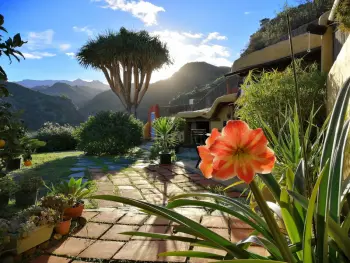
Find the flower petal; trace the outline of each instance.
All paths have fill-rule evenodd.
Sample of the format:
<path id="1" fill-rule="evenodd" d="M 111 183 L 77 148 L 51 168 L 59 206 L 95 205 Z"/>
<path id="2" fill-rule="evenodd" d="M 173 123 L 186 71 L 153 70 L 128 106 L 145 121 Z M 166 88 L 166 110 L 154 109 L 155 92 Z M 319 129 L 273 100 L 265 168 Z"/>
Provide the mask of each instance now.
<path id="1" fill-rule="evenodd" d="M 274 166 L 276 159 L 274 152 L 270 148 L 266 147 L 265 151 L 262 153 L 256 156 L 254 156 L 254 158 L 251 162 L 252 165 L 255 172 L 259 173 L 266 174 L 271 172 Z"/>
<path id="2" fill-rule="evenodd" d="M 206 142 L 206 146 L 209 147 L 213 144 L 218 137 L 222 135 L 221 134 L 218 130 L 219 129 L 215 128 L 213 129 L 212 130 L 211 135 L 207 138 Z"/>
<path id="3" fill-rule="evenodd" d="M 213 164 L 213 168 L 215 171 L 215 172 L 213 175 L 214 179 L 225 180 L 235 177 L 233 176 L 236 176 L 235 171 L 235 167 L 232 161 L 232 158 L 231 161 L 230 161 L 219 159 L 220 160 L 215 160 Z"/>
<path id="4" fill-rule="evenodd" d="M 230 120 L 223 129 L 222 131 L 222 135 L 228 144 L 229 143 L 235 147 L 241 146 L 246 144 L 248 140 L 250 130 L 248 125 L 244 121 L 236 120 Z"/>
<path id="5" fill-rule="evenodd" d="M 202 172 L 204 176 L 204 177 L 209 178 L 213 177 L 212 176 L 213 171 L 213 167 L 212 163 L 201 161 L 200 165 L 199 163 L 199 168 Z"/>
<path id="6" fill-rule="evenodd" d="M 204 146 L 197 146 L 197 147 L 199 154 L 200 157 L 203 161 L 208 162 L 212 162 L 214 157 L 209 150 L 208 147 Z"/>
<path id="7" fill-rule="evenodd" d="M 262 129 L 260 128 L 259 128 L 249 132 L 248 140 L 245 146 L 246 149 L 251 153 L 260 153 L 266 149 L 268 141 L 267 140 Z"/>
<path id="8" fill-rule="evenodd" d="M 248 184 L 253 180 L 255 173 L 252 167 L 249 163 L 241 163 L 237 169 L 237 175 L 240 179 L 244 181 Z"/>

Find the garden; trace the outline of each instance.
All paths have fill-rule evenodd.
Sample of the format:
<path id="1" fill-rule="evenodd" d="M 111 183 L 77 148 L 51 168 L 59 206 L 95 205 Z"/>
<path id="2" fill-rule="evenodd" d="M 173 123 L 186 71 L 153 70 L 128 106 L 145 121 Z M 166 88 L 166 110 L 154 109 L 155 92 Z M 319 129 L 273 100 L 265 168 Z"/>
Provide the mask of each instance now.
<path id="1" fill-rule="evenodd" d="M 165 251 L 145 248 L 146 254 L 157 253 L 156 257 L 196 258 L 226 263 L 272 262 L 350 262 L 350 191 L 346 159 L 349 153 L 348 142 L 350 123 L 348 112 L 350 97 L 350 79 L 345 82 L 328 117 L 326 109 L 326 76 L 320 71 L 318 63 L 308 64 L 301 60 L 294 60 L 286 69 L 249 73 L 242 86 L 243 94 L 238 100 L 235 120 L 229 120 L 221 130 L 213 129 L 204 145 L 197 146 L 201 162 L 196 174 L 176 165 L 177 152 L 182 143 L 185 120 L 173 117 L 159 117 L 151 123 L 143 123 L 137 119 L 137 108 L 147 90 L 152 71 L 170 62 L 167 48 L 156 38 L 151 38 L 146 31 L 134 32 L 121 28 L 119 32 L 100 36 L 83 46 L 77 56 L 81 65 L 105 70 L 109 84 L 124 105 L 126 112 L 102 111 L 78 126 L 47 122 L 38 131 L 28 132 L 16 111 L 12 110 L 10 104 L 0 103 L 0 254 L 5 259 L 8 255 L 21 254 L 39 247 L 43 244 L 54 247 L 72 239 L 77 242 L 84 239 L 89 244 L 96 243 L 122 246 L 140 236 L 142 241 L 181 242 L 186 249 L 171 247 Z M 248 229 L 249 233 L 235 242 L 210 226 L 183 212 L 187 208 L 200 208 L 209 215 L 229 216 Z M 16 49 L 25 43 L 18 34 L 0 45 L 6 52 L 0 53 L 10 57 L 23 56 Z M 117 40 L 121 46 L 129 39 L 141 39 L 150 45 L 148 50 L 143 46 L 113 48 L 110 41 Z M 142 55 L 133 62 L 114 54 L 121 50 L 129 52 L 133 48 Z M 120 248 L 112 247 L 113 254 L 97 257 L 93 254 L 86 254 L 85 259 L 91 262 L 112 258 Z M 119 59 L 124 72 L 122 82 L 119 70 L 108 76 L 115 68 L 104 68 L 115 60 Z M 151 126 L 155 134 L 148 152 L 139 148 L 143 143 L 148 142 Z M 56 254 L 67 260 L 79 260 L 83 248 L 74 254 Z M 167 222 L 150 227 L 146 224 L 153 216 Z M 228 181 L 234 178 L 238 181 L 226 187 L 216 188 L 218 181 Z M 102 208 L 113 208 L 100 213 L 90 209 L 102 201 Z M 134 66 L 135 93 L 131 92 L 132 62 Z M 155 50 L 159 50 L 159 61 L 149 60 Z M 8 96 L 6 86 L 0 82 L 1 96 Z M 242 184 L 247 189 L 237 195 L 235 188 Z M 0 67 L 1 80 L 7 81 L 6 72 Z M 33 259 L 31 254 L 18 260 L 23 262 Z M 252 248 L 257 246 L 267 253 L 254 252 Z M 106 44 L 115 57 L 106 54 Z M 138 254 L 139 250 L 130 247 L 131 253 Z M 94 216 L 100 219 L 89 223 Z M 136 208 L 138 215 L 130 215 Z M 135 100 L 130 100 L 130 94 L 134 94 Z M 0 17 L 0 27 L 4 17 Z"/>

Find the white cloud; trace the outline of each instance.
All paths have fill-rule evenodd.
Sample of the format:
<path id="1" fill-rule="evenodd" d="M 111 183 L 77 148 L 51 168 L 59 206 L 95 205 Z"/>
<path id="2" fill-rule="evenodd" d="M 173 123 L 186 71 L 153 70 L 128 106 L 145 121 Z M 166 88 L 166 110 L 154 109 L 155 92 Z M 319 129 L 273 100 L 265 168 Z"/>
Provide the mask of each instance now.
<path id="1" fill-rule="evenodd" d="M 157 6 L 147 1 L 140 0 L 140 1 L 118 0 L 104 0 L 107 4 L 108 5 L 103 7 L 108 8 L 110 8 L 114 10 L 119 10 L 130 13 L 135 17 L 141 20 L 146 26 L 157 25 L 157 16 L 159 12 L 165 12 L 164 8 L 160 6 Z"/>
<path id="2" fill-rule="evenodd" d="M 94 32 L 94 30 L 89 28 L 88 26 L 82 27 L 73 26 L 73 30 L 76 32 L 82 32 L 86 33 L 89 37 L 93 36 Z"/>
<path id="3" fill-rule="evenodd" d="M 183 32 L 182 34 L 187 37 L 191 38 L 198 39 L 203 37 L 203 34 L 199 33 L 195 33 L 195 34 L 187 32 Z"/>
<path id="4" fill-rule="evenodd" d="M 73 58 L 75 57 L 75 53 L 73 52 L 68 52 L 66 53 L 65 53 L 68 57 Z"/>
<path id="5" fill-rule="evenodd" d="M 70 49 L 71 45 L 66 43 L 65 44 L 61 44 L 60 43 L 59 48 L 61 51 L 65 51 L 69 49 Z"/>
<path id="6" fill-rule="evenodd" d="M 40 32 L 29 32 L 27 38 L 28 43 L 24 46 L 28 49 L 31 50 L 36 50 L 45 49 L 51 46 L 52 44 L 54 32 L 52 29 L 48 29 L 48 30 Z"/>
<path id="7" fill-rule="evenodd" d="M 52 57 L 56 56 L 56 54 L 48 52 L 30 52 L 32 53 L 26 52 L 22 52 L 22 53 L 26 59 L 42 59 L 44 57 Z"/>
<path id="8" fill-rule="evenodd" d="M 206 43 L 210 41 L 211 40 L 227 40 L 227 37 L 222 35 L 221 36 L 219 32 L 212 32 L 211 34 L 210 32 L 205 40 L 203 40 L 203 43 Z"/>
<path id="9" fill-rule="evenodd" d="M 250 11 L 246 11 L 245 13 L 244 11 L 244 15 L 248 15 L 252 13 Z"/>
<path id="10" fill-rule="evenodd" d="M 204 43 L 195 38 L 187 35 L 183 32 L 174 31 L 166 30 L 161 31 L 155 31 L 150 34 L 154 35 L 158 35 L 163 42 L 167 43 L 170 54 L 173 61 L 173 65 L 167 66 L 153 73 L 152 76 L 151 83 L 162 79 L 168 78 L 185 64 L 189 62 L 202 62 L 202 61 L 218 66 L 231 66 L 233 61 L 231 55 L 229 48 L 221 45 L 215 45 L 208 43 Z"/>

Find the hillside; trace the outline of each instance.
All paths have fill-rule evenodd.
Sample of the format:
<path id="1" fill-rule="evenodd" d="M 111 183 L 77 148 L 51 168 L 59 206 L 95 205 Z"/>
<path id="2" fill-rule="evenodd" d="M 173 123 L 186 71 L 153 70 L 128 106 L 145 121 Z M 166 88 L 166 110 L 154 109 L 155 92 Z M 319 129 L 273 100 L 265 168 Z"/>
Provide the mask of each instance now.
<path id="1" fill-rule="evenodd" d="M 89 87 L 93 89 L 95 89 L 99 91 L 104 91 L 109 90 L 109 86 L 101 82 L 96 80 L 90 81 L 86 81 L 79 79 L 73 80 L 75 81 L 61 80 L 36 80 L 26 79 L 21 81 L 15 82 L 18 84 L 28 88 L 32 88 L 38 86 L 51 86 L 58 82 L 67 84 L 71 86 L 84 86 Z"/>
<path id="2" fill-rule="evenodd" d="M 36 86 L 31 89 L 35 90 L 48 95 L 55 96 L 67 96 L 76 106 L 80 108 L 81 107 L 87 102 L 90 100 L 102 91 L 86 86 L 72 86 L 65 83 L 59 82 L 58 82 L 50 86 Z"/>
<path id="3" fill-rule="evenodd" d="M 292 7 L 288 6 L 284 7 L 282 11 L 276 13 L 276 15 L 273 19 L 265 18 L 260 20 L 260 28 L 254 33 L 250 37 L 249 42 L 245 49 L 242 52 L 241 57 L 257 50 L 263 49 L 263 48 L 278 42 L 282 37 L 287 36 L 288 30 L 286 20 L 286 14 L 288 13 L 290 16 L 291 28 L 293 30 L 303 25 L 311 22 L 317 19 L 325 12 L 331 9 L 334 0 L 323 0 L 321 1 L 304 1 L 300 4 Z"/>
<path id="4" fill-rule="evenodd" d="M 172 99 L 182 93 L 191 91 L 197 86 L 205 85 L 212 82 L 216 79 L 229 71 L 230 67 L 217 67 L 204 62 L 193 62 L 185 65 L 178 70 L 173 76 L 168 79 L 156 82 L 150 85 L 149 89 L 141 103 L 138 109 L 138 118 L 145 120 L 147 119 L 148 110 L 151 105 L 155 104 L 164 105 L 168 105 Z M 110 90 L 98 95 L 84 106 L 80 110 L 81 114 L 85 117 L 102 110 L 112 110 L 114 111 L 123 109 L 116 95 Z"/>
<path id="5" fill-rule="evenodd" d="M 42 124 L 48 121 L 60 123 L 68 123 L 74 125 L 78 124 L 84 120 L 71 100 L 65 98 L 46 95 L 39 92 L 24 87 L 15 83 L 7 83 L 7 88 L 12 95 L 9 97 L 2 99 L 12 104 L 12 110 L 23 110 L 22 118 L 29 129 L 37 129 L 42 126 Z"/>

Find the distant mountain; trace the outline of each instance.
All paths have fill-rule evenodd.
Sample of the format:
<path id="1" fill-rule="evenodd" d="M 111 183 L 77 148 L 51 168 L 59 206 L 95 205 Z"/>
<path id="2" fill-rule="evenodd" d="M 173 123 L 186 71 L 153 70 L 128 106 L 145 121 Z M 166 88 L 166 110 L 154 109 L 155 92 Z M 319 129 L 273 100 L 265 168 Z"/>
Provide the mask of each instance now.
<path id="1" fill-rule="evenodd" d="M 61 80 L 36 80 L 26 79 L 21 81 L 15 82 L 18 84 L 28 88 L 32 88 L 38 86 L 51 86 L 58 82 L 63 83 L 65 83 L 72 86 L 85 86 L 102 91 L 105 91 L 109 89 L 109 86 L 101 82 L 96 80 L 90 81 L 86 81 L 79 79 L 73 80 L 75 81 Z"/>
<path id="2" fill-rule="evenodd" d="M 138 118 L 145 120 L 147 119 L 148 110 L 151 105 L 158 104 L 161 106 L 166 105 L 175 97 L 182 93 L 192 91 L 195 87 L 210 83 L 224 74 L 230 71 L 230 67 L 217 67 L 204 62 L 194 62 L 186 64 L 182 67 L 170 78 L 156 82 L 150 85 L 149 89 L 145 95 L 138 109 Z M 110 90 L 108 90 L 98 95 L 90 101 L 83 107 L 80 110 L 81 114 L 86 117 L 95 114 L 99 111 L 104 110 L 114 110 L 112 111 L 124 110 L 117 96 Z"/>
<path id="3" fill-rule="evenodd" d="M 51 86 L 35 86 L 30 89 L 35 90 L 48 95 L 55 96 L 67 96 L 76 106 L 80 108 L 81 107 L 87 102 L 93 98 L 98 94 L 102 92 L 102 91 L 97 89 L 86 86 L 72 86 L 68 84 L 60 82 L 57 82 Z"/>
<path id="4" fill-rule="evenodd" d="M 21 117 L 28 128 L 33 130 L 41 127 L 43 123 L 48 122 L 46 121 L 61 123 L 68 123 L 73 125 L 77 125 L 83 121 L 83 118 L 74 105 L 71 100 L 63 97 L 50 96 L 24 87 L 15 83 L 7 83 L 6 86 L 9 91 L 12 95 L 9 97 L 2 99 L 12 104 L 12 110 L 23 110 Z"/>

